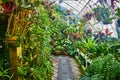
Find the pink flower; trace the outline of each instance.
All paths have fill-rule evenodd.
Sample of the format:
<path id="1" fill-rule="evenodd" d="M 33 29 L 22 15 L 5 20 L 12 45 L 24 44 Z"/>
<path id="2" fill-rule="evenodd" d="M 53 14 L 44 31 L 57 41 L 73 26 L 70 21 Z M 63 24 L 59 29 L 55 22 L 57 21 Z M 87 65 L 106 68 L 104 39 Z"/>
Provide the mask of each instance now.
<path id="1" fill-rule="evenodd" d="M 33 13 L 35 15 L 38 13 L 37 10 L 34 10 Z"/>

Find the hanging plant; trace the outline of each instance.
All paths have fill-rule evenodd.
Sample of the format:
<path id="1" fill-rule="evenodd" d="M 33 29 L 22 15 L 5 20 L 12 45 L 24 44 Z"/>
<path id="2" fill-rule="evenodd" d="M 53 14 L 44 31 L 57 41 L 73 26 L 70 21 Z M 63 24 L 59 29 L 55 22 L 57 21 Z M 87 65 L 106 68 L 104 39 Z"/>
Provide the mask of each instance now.
<path id="1" fill-rule="evenodd" d="M 106 24 L 111 24 L 113 19 L 114 19 L 114 17 L 110 18 L 110 13 L 109 9 L 104 7 L 98 6 L 98 7 L 94 9 L 94 13 L 96 18 L 98 21 L 102 21 L 104 23 L 102 24 L 108 25 Z"/>
<path id="2" fill-rule="evenodd" d="M 98 2 L 102 5 L 105 4 L 109 4 L 109 1 L 108 3 L 109 0 L 98 0 L 96 4 L 95 2 L 96 5 Z M 110 4 L 111 2 L 110 7 L 114 9 L 115 5 L 115 2 L 119 2 L 119 0 L 110 0 L 110 2 Z"/>
<path id="3" fill-rule="evenodd" d="M 103 19 L 103 24 L 106 24 L 104 25 L 108 24 L 112 24 L 112 20 L 117 18 L 113 17 L 112 18 L 108 18 L 104 20 Z"/>
<path id="4" fill-rule="evenodd" d="M 100 17 L 100 13 L 98 11 L 94 11 L 96 12 L 94 13 L 97 20 L 100 21 L 103 19 Z"/>
<path id="5" fill-rule="evenodd" d="M 109 9 L 104 7 L 98 6 L 96 7 L 98 8 L 94 8 L 94 14 L 97 20 L 99 21 L 108 19 L 110 17 L 110 13 Z"/>
<path id="6" fill-rule="evenodd" d="M 5 2 L 1 4 L 4 11 L 4 12 L 9 13 L 15 10 L 16 8 L 16 3 L 12 1 L 8 1 L 10 2 Z"/>
<path id="7" fill-rule="evenodd" d="M 91 20 L 91 18 L 93 15 L 94 14 L 87 12 L 89 13 L 87 13 L 84 15 L 83 16 L 84 19 Z"/>

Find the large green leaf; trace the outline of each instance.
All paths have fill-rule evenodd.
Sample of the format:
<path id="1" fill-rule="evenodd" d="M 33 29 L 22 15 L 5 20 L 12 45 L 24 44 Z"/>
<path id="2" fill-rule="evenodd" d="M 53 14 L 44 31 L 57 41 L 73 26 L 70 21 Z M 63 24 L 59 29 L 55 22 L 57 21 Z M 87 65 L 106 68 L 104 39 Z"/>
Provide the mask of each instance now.
<path id="1" fill-rule="evenodd" d="M 117 16 L 120 17 L 120 8 L 118 8 L 118 11 Z"/>

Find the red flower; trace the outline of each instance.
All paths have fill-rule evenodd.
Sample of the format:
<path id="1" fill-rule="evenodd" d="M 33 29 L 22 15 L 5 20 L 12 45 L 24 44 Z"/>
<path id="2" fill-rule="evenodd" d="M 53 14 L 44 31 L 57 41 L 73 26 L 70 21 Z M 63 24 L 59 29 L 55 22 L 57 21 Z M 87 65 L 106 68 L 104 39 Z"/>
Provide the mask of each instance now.
<path id="1" fill-rule="evenodd" d="M 15 10 L 16 6 L 15 2 L 11 1 L 3 3 L 2 4 L 2 8 L 3 6 L 4 12 L 5 12 L 9 13 Z"/>
<path id="2" fill-rule="evenodd" d="M 110 32 L 108 28 L 107 27 L 105 31 L 106 35 L 110 35 L 114 32 Z"/>

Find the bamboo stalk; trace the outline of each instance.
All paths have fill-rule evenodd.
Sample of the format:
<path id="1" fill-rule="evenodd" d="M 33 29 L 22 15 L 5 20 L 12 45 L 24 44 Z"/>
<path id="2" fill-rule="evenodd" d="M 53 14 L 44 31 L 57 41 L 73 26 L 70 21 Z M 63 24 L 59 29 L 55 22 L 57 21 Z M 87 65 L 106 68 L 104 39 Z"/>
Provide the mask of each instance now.
<path id="1" fill-rule="evenodd" d="M 19 35 L 21 35 L 23 28 L 22 30 L 23 20 L 23 15 L 21 11 L 19 14 L 19 22 L 20 20 L 19 25 L 20 29 L 19 30 Z"/>
<path id="2" fill-rule="evenodd" d="M 11 35 L 15 35 L 16 31 L 15 32 L 16 24 L 16 19 L 15 18 L 16 16 L 14 14 L 13 21 L 13 26 L 12 24 L 13 27 L 11 31 Z"/>
<path id="3" fill-rule="evenodd" d="M 17 31 L 18 33 L 19 31 L 18 32 L 19 24 L 18 26 L 19 22 L 18 24 L 19 19 L 18 21 L 18 15 L 16 15 L 15 18 L 15 24 L 14 25 L 16 26 L 14 32 L 15 30 L 15 32 L 14 36 L 15 34 L 18 35 Z"/>
<path id="4" fill-rule="evenodd" d="M 8 20 L 8 25 L 7 32 L 9 36 L 10 33 L 10 27 L 13 14 L 13 11 L 10 15 L 10 18 Z"/>
<path id="5" fill-rule="evenodd" d="M 27 31 L 28 33 L 29 29 L 29 25 L 32 23 L 28 20 L 25 20 L 29 17 L 28 14 L 31 14 L 30 10 L 26 10 L 22 9 L 22 10 L 18 12 L 13 15 L 13 12 L 11 13 L 9 19 L 8 18 L 8 23 L 7 34 L 13 36 L 17 36 L 24 35 L 26 32 Z M 13 19 L 12 20 L 12 18 L 13 18 Z"/>

